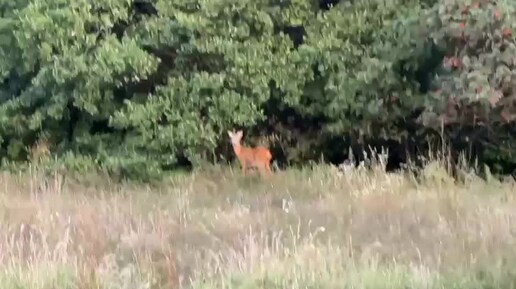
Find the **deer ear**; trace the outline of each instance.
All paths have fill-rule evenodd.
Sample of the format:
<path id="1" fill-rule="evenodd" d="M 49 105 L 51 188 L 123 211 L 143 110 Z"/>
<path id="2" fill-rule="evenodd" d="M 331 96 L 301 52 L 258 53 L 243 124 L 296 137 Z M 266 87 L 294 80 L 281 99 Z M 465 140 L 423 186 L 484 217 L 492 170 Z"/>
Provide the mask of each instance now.
<path id="1" fill-rule="evenodd" d="M 243 132 L 244 131 L 240 130 L 235 134 L 239 136 L 239 138 L 242 138 L 243 134 Z"/>
<path id="2" fill-rule="evenodd" d="M 230 138 L 231 136 L 232 138 L 233 134 L 232 132 L 228 130 L 227 132 Z"/>

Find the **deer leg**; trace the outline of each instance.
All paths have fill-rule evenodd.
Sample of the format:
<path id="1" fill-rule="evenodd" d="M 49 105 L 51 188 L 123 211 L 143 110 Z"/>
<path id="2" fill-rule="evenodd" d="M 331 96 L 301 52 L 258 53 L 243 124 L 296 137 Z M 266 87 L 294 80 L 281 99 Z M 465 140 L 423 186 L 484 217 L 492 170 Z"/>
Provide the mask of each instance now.
<path id="1" fill-rule="evenodd" d="M 268 174 L 271 175 L 272 173 L 271 166 L 270 168 L 270 163 L 266 163 L 266 169 Z"/>
<path id="2" fill-rule="evenodd" d="M 263 177 L 269 177 L 271 175 L 270 170 L 270 169 L 267 164 L 266 164 L 259 166 L 260 174 Z"/>
<path id="3" fill-rule="evenodd" d="M 261 166 L 257 166 L 257 169 L 261 177 L 265 176 L 264 175 L 264 167 L 260 165 Z"/>
<path id="4" fill-rule="evenodd" d="M 242 175 L 246 176 L 244 175 L 246 175 L 246 171 L 247 167 L 246 166 L 246 162 L 242 162 L 241 164 L 242 168 Z"/>

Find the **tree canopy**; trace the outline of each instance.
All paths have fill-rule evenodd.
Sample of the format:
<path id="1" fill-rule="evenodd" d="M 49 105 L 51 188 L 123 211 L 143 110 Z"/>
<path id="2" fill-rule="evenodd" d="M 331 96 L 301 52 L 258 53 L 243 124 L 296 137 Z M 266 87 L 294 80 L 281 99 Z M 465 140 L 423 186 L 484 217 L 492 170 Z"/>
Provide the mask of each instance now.
<path id="1" fill-rule="evenodd" d="M 351 136 L 354 141 L 363 137 L 401 141 L 431 131 L 444 131 L 448 137 L 481 144 L 487 158 L 514 161 L 511 142 L 514 138 L 515 100 L 515 50 L 516 2 L 509 0 L 359 0 L 334 2 L 307 0 L 96 0 L 32 0 L 14 1 L 0 0 L 0 75 L 3 79 L 0 89 L 0 157 L 5 161 L 23 161 L 27 159 L 30 146 L 42 139 L 48 140 L 53 154 L 60 158 L 82 158 L 112 170 L 132 174 L 154 173 L 187 162 L 196 164 L 205 159 L 217 160 L 227 144 L 225 131 L 236 127 L 245 128 L 249 135 L 276 137 L 270 145 L 281 146 L 285 161 L 300 162 L 346 151 L 345 147 L 335 146 L 335 140 Z"/>

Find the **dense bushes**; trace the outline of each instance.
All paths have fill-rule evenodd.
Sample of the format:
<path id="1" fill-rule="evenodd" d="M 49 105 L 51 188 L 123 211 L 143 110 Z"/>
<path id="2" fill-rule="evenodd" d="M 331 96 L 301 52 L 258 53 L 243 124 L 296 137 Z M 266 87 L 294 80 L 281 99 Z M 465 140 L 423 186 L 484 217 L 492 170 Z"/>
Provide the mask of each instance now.
<path id="1" fill-rule="evenodd" d="M 99 164 L 111 170 L 133 175 L 156 172 L 166 168 L 229 156 L 224 131 L 234 127 L 246 127 L 246 137 L 264 136 L 280 159 L 296 163 L 324 156 L 337 159 L 345 153 L 350 139 L 355 143 L 367 138 L 382 139 L 406 143 L 441 129 L 437 124 L 442 123 L 451 139 L 459 141 L 464 135 L 495 155 L 510 161 L 513 127 L 514 38 L 512 34 L 516 4 L 509 0 L 477 1 L 358 0 L 327 3 L 305 0 L 280 1 L 266 0 L 143 1 L 139 0 L 39 0 L 13 1 L 1 0 L 0 5 L 0 72 L 4 80 L 0 89 L 0 154 L 4 160 L 21 161 L 27 158 L 28 147 L 42 138 L 48 139 L 53 153 L 68 160 L 73 155 Z"/>

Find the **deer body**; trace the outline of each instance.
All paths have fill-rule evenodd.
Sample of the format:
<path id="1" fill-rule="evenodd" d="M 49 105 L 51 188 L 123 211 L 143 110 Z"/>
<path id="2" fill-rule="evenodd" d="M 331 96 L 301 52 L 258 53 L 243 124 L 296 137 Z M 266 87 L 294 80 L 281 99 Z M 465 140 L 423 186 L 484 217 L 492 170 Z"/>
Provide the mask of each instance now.
<path id="1" fill-rule="evenodd" d="M 272 158 L 272 155 L 268 149 L 264 147 L 260 146 L 252 148 L 250 147 L 243 147 L 240 142 L 243 135 L 243 131 L 234 132 L 228 131 L 228 134 L 231 140 L 234 152 L 238 159 L 241 165 L 242 169 L 242 174 L 245 175 L 247 169 L 252 168 L 257 168 L 261 174 L 265 173 L 270 174 L 272 173 L 270 166 L 270 162 Z"/>

